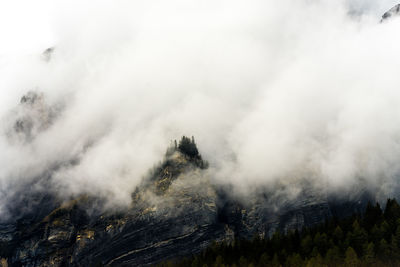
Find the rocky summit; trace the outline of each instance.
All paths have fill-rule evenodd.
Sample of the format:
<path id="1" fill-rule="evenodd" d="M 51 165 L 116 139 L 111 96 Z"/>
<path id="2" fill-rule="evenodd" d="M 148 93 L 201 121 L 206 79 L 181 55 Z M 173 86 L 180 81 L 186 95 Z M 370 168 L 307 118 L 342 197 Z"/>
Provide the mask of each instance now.
<path id="1" fill-rule="evenodd" d="M 69 201 L 61 201 L 53 193 L 40 191 L 23 196 L 14 212 L 20 213 L 26 203 L 32 203 L 28 212 L 14 220 L 9 220 L 0 224 L 0 252 L 3 266 L 61 266 L 142 266 L 151 265 L 167 259 L 190 255 L 202 251 L 214 242 L 222 241 L 231 242 L 236 238 L 251 238 L 255 236 L 269 236 L 277 230 L 285 231 L 319 223 L 332 216 L 335 212 L 336 206 L 329 202 L 327 198 L 309 187 L 300 192 L 294 200 L 282 200 L 279 207 L 271 204 L 277 201 L 276 194 L 263 190 L 246 200 L 233 197 L 227 189 L 212 183 L 207 169 L 208 165 L 198 152 L 194 139 L 183 137 L 179 145 L 173 144 L 167 151 L 164 159 L 161 164 L 153 169 L 132 194 L 132 202 L 129 208 L 115 212 L 101 210 L 102 199 L 91 196 L 82 196 Z M 345 206 L 353 213 L 359 207 Z M 308 187 L 301 184 L 302 189 Z"/>
<path id="2" fill-rule="evenodd" d="M 400 15 L 400 4 L 398 4 L 383 14 L 381 22 L 388 20 L 393 17 Z"/>

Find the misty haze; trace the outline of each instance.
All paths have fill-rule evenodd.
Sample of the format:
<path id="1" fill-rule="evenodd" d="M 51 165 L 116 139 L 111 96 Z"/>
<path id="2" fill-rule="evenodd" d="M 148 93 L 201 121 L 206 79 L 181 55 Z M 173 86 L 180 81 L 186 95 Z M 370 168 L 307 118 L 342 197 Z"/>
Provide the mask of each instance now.
<path id="1" fill-rule="evenodd" d="M 0 8 L 0 266 L 217 266 L 400 266 L 400 146 L 400 2 L 388 0 L 248 0 L 149 0 L 53 1 L 3 0 Z"/>

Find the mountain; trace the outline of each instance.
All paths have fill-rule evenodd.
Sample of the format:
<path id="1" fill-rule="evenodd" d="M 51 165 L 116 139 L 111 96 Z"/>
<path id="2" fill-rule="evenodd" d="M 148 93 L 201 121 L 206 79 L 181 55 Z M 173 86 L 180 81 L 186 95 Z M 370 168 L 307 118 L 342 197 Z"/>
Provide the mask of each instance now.
<path id="1" fill-rule="evenodd" d="M 392 18 L 393 17 L 400 15 L 400 4 L 398 4 L 383 14 L 381 22 L 386 21 Z"/>
<path id="2" fill-rule="evenodd" d="M 0 225 L 0 257 L 11 266 L 139 266 L 150 265 L 168 259 L 198 253 L 217 241 L 231 242 L 236 238 L 248 239 L 257 236 L 269 236 L 277 230 L 286 231 L 320 223 L 331 217 L 335 208 L 326 197 L 320 194 L 310 186 L 301 185 L 305 190 L 294 200 L 281 199 L 279 210 L 273 205 L 278 199 L 272 199 L 267 191 L 261 191 L 245 201 L 236 198 L 229 193 L 229 189 L 213 184 L 207 169 L 208 163 L 201 158 L 194 140 L 183 137 L 179 144 L 172 145 L 167 151 L 164 159 L 161 164 L 153 169 L 132 194 L 132 202 L 129 208 L 115 212 L 106 212 L 101 209 L 103 199 L 85 195 L 67 202 L 58 199 L 56 193 L 40 191 L 36 192 L 28 190 L 23 199 L 16 207 L 15 219 Z M 30 212 L 21 217 L 16 216 L 27 203 L 31 203 Z M 345 207 L 355 210 L 350 204 Z M 43 177 L 41 182 L 51 178 Z"/>
<path id="3" fill-rule="evenodd" d="M 179 143 L 175 142 L 168 148 L 160 164 L 151 170 L 133 192 L 130 205 L 124 209 L 104 209 L 104 200 L 101 196 L 83 195 L 70 199 L 61 198 L 55 189 L 47 186 L 52 178 L 52 170 L 47 171 L 24 183 L 18 184 L 16 192 L 9 196 L 5 208 L 9 214 L 0 220 L 0 266 L 143 266 L 150 265 L 173 258 L 199 253 L 214 242 L 223 241 L 228 243 L 238 239 L 250 239 L 256 236 L 264 237 L 273 235 L 277 231 L 285 232 L 321 223 L 332 217 L 344 217 L 364 210 L 369 200 L 375 200 L 375 196 L 368 193 L 367 189 L 361 188 L 348 194 L 330 195 L 312 185 L 312 181 L 306 179 L 293 181 L 291 185 L 279 184 L 269 187 L 262 187 L 246 197 L 235 195 L 229 185 L 216 184 L 208 167 L 208 163 L 200 154 L 194 138 L 182 137 Z M 63 110 L 62 104 L 48 104 L 42 94 L 36 91 L 30 91 L 21 98 L 20 102 L 5 122 L 8 141 L 22 146 L 33 141 L 42 132 L 49 128 Z M 382 21 L 399 14 L 400 4 L 383 14 Z M 42 54 L 46 61 L 51 60 L 54 49 L 50 48 Z M 289 187 L 296 188 L 297 192 L 291 199 L 285 193 Z M 61 168 L 56 164 L 53 169 Z M 75 159 L 67 159 L 73 163 Z"/>

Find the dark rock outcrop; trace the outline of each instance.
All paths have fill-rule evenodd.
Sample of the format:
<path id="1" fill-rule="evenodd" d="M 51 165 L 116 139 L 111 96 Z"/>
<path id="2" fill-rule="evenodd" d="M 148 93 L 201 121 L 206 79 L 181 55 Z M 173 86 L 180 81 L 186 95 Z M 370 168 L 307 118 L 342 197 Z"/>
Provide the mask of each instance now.
<path id="1" fill-rule="evenodd" d="M 55 49 L 54 47 L 50 47 L 46 49 L 45 49 L 42 54 L 42 58 L 45 62 L 49 62 L 51 59 L 54 53 Z"/>
<path id="2" fill-rule="evenodd" d="M 398 4 L 383 14 L 381 21 L 382 22 L 386 21 L 393 17 L 400 15 L 400 4 Z"/>

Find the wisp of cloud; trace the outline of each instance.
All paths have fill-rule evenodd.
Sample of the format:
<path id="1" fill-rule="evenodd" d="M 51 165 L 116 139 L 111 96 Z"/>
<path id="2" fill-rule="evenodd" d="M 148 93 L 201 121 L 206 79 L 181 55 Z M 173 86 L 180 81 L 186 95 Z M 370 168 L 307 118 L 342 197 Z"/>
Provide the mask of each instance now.
<path id="1" fill-rule="evenodd" d="M 45 186 L 57 191 L 62 198 L 84 194 L 102 195 L 119 206 L 129 202 L 132 191 L 146 172 L 162 158 L 169 141 L 184 135 L 194 135 L 204 158 L 210 162 L 209 174 L 215 183 L 232 184 L 236 191 L 246 193 L 260 186 L 270 187 L 277 183 L 290 184 L 297 179 L 310 179 L 316 186 L 332 192 L 358 185 L 390 194 L 396 194 L 400 169 L 400 85 L 399 18 L 379 24 L 381 14 L 397 3 L 393 1 L 324 0 L 276 1 L 269 0 L 235 1 L 216 0 L 123 1 L 61 1 L 54 3 L 43 1 L 31 8 L 42 16 L 39 23 L 30 25 L 29 17 L 3 37 L 8 40 L 0 53 L 0 112 L 1 124 L 0 149 L 0 212 L 17 188 L 51 172 Z M 28 106 L 19 99 L 29 91 L 41 94 L 40 105 Z M 14 133 L 17 120 L 32 122 L 28 139 L 25 132 Z M 43 60 L 42 50 L 55 46 L 50 60 Z M 29 48 L 25 46 L 28 31 L 32 38 L 37 38 Z M 12 28 L 12 22 L 3 26 Z"/>

